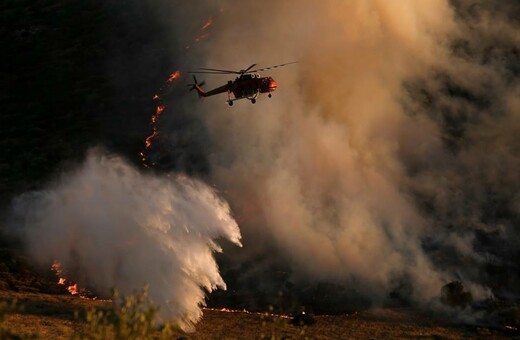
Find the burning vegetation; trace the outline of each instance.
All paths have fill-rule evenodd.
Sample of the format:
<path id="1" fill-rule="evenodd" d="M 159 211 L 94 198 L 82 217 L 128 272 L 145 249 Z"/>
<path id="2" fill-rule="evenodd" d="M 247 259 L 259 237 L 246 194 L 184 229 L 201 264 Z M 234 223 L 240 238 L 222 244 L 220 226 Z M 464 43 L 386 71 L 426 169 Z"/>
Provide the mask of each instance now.
<path id="1" fill-rule="evenodd" d="M 189 49 L 191 48 L 193 44 L 201 42 L 203 40 L 204 40 L 209 37 L 209 33 L 205 32 L 204 31 L 208 29 L 213 23 L 213 21 L 212 17 L 209 17 L 207 21 L 203 24 L 200 30 L 203 32 L 193 40 L 193 43 L 185 46 L 185 49 Z"/>
<path id="2" fill-rule="evenodd" d="M 171 74 L 165 82 L 165 86 L 159 88 L 160 94 L 155 94 L 152 99 L 156 104 L 156 109 L 155 113 L 151 116 L 150 120 L 150 124 L 152 128 L 152 134 L 146 137 L 145 142 L 145 146 L 144 150 L 139 153 L 143 164 L 146 168 L 154 165 L 153 161 L 151 164 L 148 160 L 147 152 L 152 146 L 153 141 L 159 136 L 158 124 L 158 119 L 165 110 L 166 106 L 163 102 L 163 97 L 175 80 L 181 76 L 179 69 Z"/>
<path id="3" fill-rule="evenodd" d="M 64 272 L 59 261 L 54 261 L 54 262 L 51 267 L 51 270 L 55 272 L 55 273 L 58 278 L 58 284 L 61 285 L 65 286 L 68 292 L 72 295 L 80 295 L 80 290 L 78 289 L 78 285 L 79 284 L 70 282 L 67 278 L 65 278 Z"/>

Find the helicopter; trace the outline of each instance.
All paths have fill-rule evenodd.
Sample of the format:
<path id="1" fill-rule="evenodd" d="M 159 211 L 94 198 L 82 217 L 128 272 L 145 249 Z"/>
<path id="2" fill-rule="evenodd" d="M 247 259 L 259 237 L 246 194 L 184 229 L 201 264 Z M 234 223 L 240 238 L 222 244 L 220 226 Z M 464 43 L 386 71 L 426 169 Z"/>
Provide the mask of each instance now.
<path id="1" fill-rule="evenodd" d="M 256 104 L 256 99 L 260 93 L 268 93 L 269 98 L 273 97 L 271 93 L 275 91 L 277 87 L 277 82 L 271 77 L 261 77 L 258 72 L 276 68 L 296 63 L 296 61 L 263 68 L 253 69 L 257 64 L 254 64 L 245 69 L 237 71 L 208 68 L 200 68 L 199 71 L 188 72 L 193 74 L 193 84 L 188 84 L 190 91 L 196 90 L 200 97 L 207 97 L 227 92 L 228 97 L 227 102 L 231 107 L 235 100 L 246 99 L 250 100 L 252 104 Z M 238 74 L 237 78 L 233 81 L 229 80 L 226 84 L 206 92 L 202 88 L 205 82 L 198 83 L 195 74 Z M 233 93 L 234 99 L 230 98 Z"/>

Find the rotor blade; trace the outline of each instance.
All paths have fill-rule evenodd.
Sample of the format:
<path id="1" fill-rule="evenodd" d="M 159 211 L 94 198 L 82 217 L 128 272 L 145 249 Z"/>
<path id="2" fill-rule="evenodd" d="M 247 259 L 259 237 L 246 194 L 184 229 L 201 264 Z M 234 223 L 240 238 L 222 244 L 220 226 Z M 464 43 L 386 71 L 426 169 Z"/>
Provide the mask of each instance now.
<path id="1" fill-rule="evenodd" d="M 243 72 L 241 70 L 241 73 L 247 73 L 250 69 L 257 65 L 258 64 L 252 64 L 251 66 L 244 70 L 243 71 Z"/>
<path id="2" fill-rule="evenodd" d="M 194 74 L 218 74 L 222 75 L 229 74 L 239 74 L 239 72 L 224 72 L 206 71 L 190 71 L 187 73 Z"/>
<path id="3" fill-rule="evenodd" d="M 207 68 L 200 68 L 200 70 L 209 71 L 214 71 L 226 73 L 239 73 L 238 71 L 228 70 L 217 69 Z"/>
<path id="4" fill-rule="evenodd" d="M 188 87 L 192 87 L 190 89 L 190 91 L 195 90 L 198 85 L 199 87 L 205 85 L 205 81 L 203 81 L 200 83 L 198 83 L 198 81 L 195 75 L 192 75 L 194 83 L 192 84 L 187 84 Z"/>
<path id="5" fill-rule="evenodd" d="M 248 73 L 252 73 L 262 71 L 276 68 L 292 64 L 298 63 L 299 62 L 295 61 L 293 62 L 292 62 L 276 65 L 268 67 L 252 70 L 248 71 Z"/>

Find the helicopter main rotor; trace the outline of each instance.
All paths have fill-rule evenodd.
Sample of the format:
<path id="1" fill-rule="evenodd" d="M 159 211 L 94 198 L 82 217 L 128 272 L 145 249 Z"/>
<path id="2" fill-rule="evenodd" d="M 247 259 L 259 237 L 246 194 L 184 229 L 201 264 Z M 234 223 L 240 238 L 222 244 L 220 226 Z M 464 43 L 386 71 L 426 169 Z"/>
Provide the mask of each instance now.
<path id="1" fill-rule="evenodd" d="M 291 64 L 297 63 L 297 61 L 293 62 L 291 62 L 272 66 L 263 68 L 255 69 L 251 69 L 257 65 L 258 64 L 253 64 L 247 68 L 238 71 L 230 70 L 219 69 L 207 68 L 200 68 L 201 71 L 193 71 L 188 73 L 203 74 L 234 74 L 243 75 L 249 73 L 254 73 L 267 70 L 285 66 Z"/>

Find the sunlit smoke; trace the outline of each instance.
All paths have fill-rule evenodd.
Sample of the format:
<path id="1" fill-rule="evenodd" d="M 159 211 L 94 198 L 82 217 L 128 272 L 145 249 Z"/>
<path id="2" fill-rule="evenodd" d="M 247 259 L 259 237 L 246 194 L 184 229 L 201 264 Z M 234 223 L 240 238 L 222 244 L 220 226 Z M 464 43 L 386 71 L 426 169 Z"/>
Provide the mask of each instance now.
<path id="1" fill-rule="evenodd" d="M 184 328 L 188 328 L 200 319 L 206 291 L 210 292 L 218 288 L 226 289 L 226 285 L 219 273 L 212 253 L 221 251 L 215 240 L 223 237 L 240 246 L 240 233 L 237 225 L 231 216 L 228 205 L 218 197 L 214 190 L 201 182 L 184 177 L 160 177 L 142 174 L 119 158 L 102 154 L 98 151 L 92 151 L 83 166 L 62 178 L 58 183 L 44 191 L 26 194 L 17 199 L 15 206 L 17 214 L 23 221 L 27 249 L 32 257 L 44 266 L 59 260 L 57 271 L 67 270 L 67 276 L 78 286 L 91 288 L 99 294 L 107 295 L 114 286 L 126 294 L 146 284 L 150 284 L 150 294 L 155 303 L 160 304 L 163 317 L 180 322 Z"/>
<path id="2" fill-rule="evenodd" d="M 240 217 L 246 252 L 253 258 L 269 249 L 272 263 L 285 262 L 291 268 L 290 281 L 337 282 L 375 302 L 387 301 L 391 296 L 399 296 L 417 303 L 427 303 L 438 295 L 442 284 L 461 278 L 478 299 L 491 294 L 481 266 L 486 266 L 486 253 L 495 259 L 501 249 L 482 243 L 483 235 L 504 241 L 507 235 L 515 235 L 510 251 L 517 247 L 519 238 L 512 228 L 520 206 L 516 193 L 520 183 L 515 171 L 520 158 L 516 152 L 518 124 L 518 82 L 507 64 L 488 50 L 497 36 L 503 46 L 514 46 L 518 39 L 514 22 L 499 18 L 501 25 L 493 26 L 490 15 L 497 15 L 485 7 L 471 6 L 471 1 L 429 1 L 298 1 L 298 5 L 282 2 L 219 2 L 225 10 L 218 18 L 219 27 L 205 42 L 204 67 L 238 69 L 254 62 L 269 65 L 289 60 L 299 60 L 298 68 L 269 72 L 280 84 L 272 99 L 262 98 L 254 106 L 244 100 L 230 110 L 216 98 L 209 98 L 196 109 L 212 112 L 203 117 L 212 138 L 210 154 L 213 181 L 223 190 Z M 487 195 L 490 191 L 505 201 L 510 220 L 485 217 L 487 211 L 497 211 Z M 241 265 L 235 265 L 252 275 L 261 275 L 254 265 Z M 219 85 L 230 79 L 220 76 L 207 81 Z"/>

